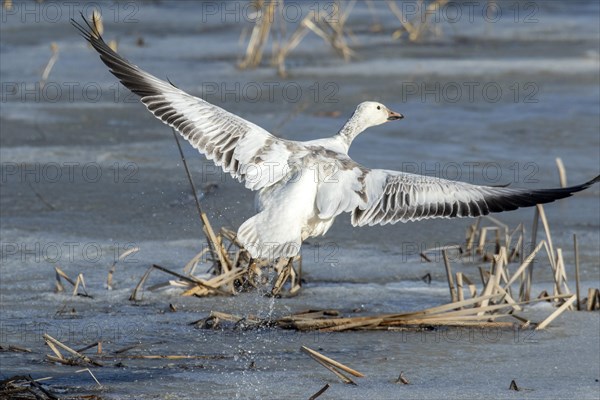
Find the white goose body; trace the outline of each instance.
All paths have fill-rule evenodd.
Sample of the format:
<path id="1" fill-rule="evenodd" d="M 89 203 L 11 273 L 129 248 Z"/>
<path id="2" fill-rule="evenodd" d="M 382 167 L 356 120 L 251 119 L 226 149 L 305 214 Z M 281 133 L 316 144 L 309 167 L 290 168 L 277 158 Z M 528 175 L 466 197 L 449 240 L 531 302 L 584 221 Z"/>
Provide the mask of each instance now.
<path id="1" fill-rule="evenodd" d="M 302 242 L 307 238 L 324 235 L 334 222 L 339 206 L 334 211 L 323 212 L 324 204 L 334 205 L 343 202 L 341 194 L 336 194 L 334 185 L 342 178 L 340 162 L 331 160 L 341 160 L 352 162 L 346 153 L 348 148 L 339 134 L 334 137 L 303 142 L 293 142 L 296 148 L 289 162 L 286 175 L 276 183 L 265 187 L 258 192 L 256 198 L 256 215 L 242 224 L 238 232 L 238 238 L 252 254 L 266 258 L 289 257 L 299 253 Z M 355 170 L 349 172 L 357 177 L 362 172 L 357 165 Z M 349 203 L 341 207 L 348 208 Z"/>
<path id="2" fill-rule="evenodd" d="M 359 104 L 352 116 L 335 136 L 324 139 L 302 142 L 277 138 L 262 128 L 201 99 L 190 95 L 172 85 L 142 70 L 109 48 L 97 32 L 86 21 L 87 29 L 72 20 L 74 25 L 100 55 L 101 59 L 125 86 L 140 96 L 143 104 L 159 119 L 176 130 L 196 149 L 251 190 L 257 191 L 257 214 L 245 221 L 238 230 L 238 239 L 253 257 L 273 259 L 296 256 L 304 239 L 327 233 L 338 214 L 351 213 L 351 223 L 357 226 L 414 221 L 431 218 L 473 217 L 551 202 L 585 189 L 600 180 L 600 176 L 586 183 L 568 188 L 550 189 L 528 189 L 482 186 L 395 171 L 367 168 L 353 161 L 347 153 L 354 138 L 368 128 L 404 117 L 377 102 L 364 102 Z"/>

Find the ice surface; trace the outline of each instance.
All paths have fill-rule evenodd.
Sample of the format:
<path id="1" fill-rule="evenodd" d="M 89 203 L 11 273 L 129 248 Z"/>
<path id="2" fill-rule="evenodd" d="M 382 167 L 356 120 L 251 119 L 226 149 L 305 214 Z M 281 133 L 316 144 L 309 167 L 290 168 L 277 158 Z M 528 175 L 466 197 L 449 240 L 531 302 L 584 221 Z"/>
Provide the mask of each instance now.
<path id="1" fill-rule="evenodd" d="M 415 310 L 448 302 L 443 263 L 422 261 L 415 250 L 461 242 L 470 220 L 438 221 L 353 229 L 347 217 L 340 218 L 325 237 L 312 239 L 303 247 L 305 285 L 297 298 L 271 300 L 252 293 L 230 298 L 183 298 L 174 290 L 146 291 L 139 305 L 126 300 L 151 262 L 178 270 L 203 247 L 201 228 L 170 130 L 161 125 L 122 89 L 63 17 L 58 23 L 35 23 L 8 16 L 1 26 L 0 61 L 3 86 L 0 116 L 1 193 L 0 342 L 32 348 L 32 353 L 0 352 L 1 377 L 30 373 L 35 378 L 52 376 L 52 387 L 67 386 L 111 398 L 307 398 L 328 382 L 332 385 L 322 398 L 599 398 L 600 320 L 597 313 L 565 313 L 542 332 L 488 331 L 450 329 L 427 332 L 296 333 L 270 329 L 245 331 L 201 330 L 190 324 L 214 310 L 242 315 L 279 316 L 305 308 L 335 308 L 358 315 Z M 318 36 L 309 36 L 287 60 L 291 76 L 282 81 L 269 66 L 244 72 L 234 68 L 243 50 L 237 39 L 248 23 L 207 18 L 204 22 L 201 7 L 185 3 L 138 3 L 137 23 L 127 24 L 105 17 L 106 39 L 118 39 L 120 52 L 137 64 L 198 96 L 206 93 L 207 84 L 244 85 L 269 82 L 300 85 L 304 95 L 296 102 L 286 101 L 278 88 L 273 99 L 222 98 L 219 92 L 206 98 L 288 139 L 305 140 L 334 134 L 358 102 L 375 98 L 407 116 L 401 123 L 383 125 L 357 138 L 350 155 L 369 167 L 401 169 L 480 183 L 543 187 L 558 185 L 554 158 L 561 157 L 567 169 L 569 183 L 581 183 L 599 173 L 599 5 L 595 2 L 537 2 L 537 23 L 515 23 L 511 13 L 493 26 L 477 18 L 474 23 L 444 24 L 442 37 L 419 44 L 390 40 L 391 32 L 370 33 L 371 14 L 361 1 L 349 22 L 355 35 L 359 59 L 347 64 L 336 58 Z M 578 234 L 584 289 L 600 286 L 599 185 L 570 199 L 546 207 L 555 246 L 563 248 L 569 276 L 573 280 L 572 234 Z M 253 196 L 186 145 L 185 150 L 212 225 L 236 227 L 253 213 Z M 42 361 L 48 350 L 40 336 L 44 331 L 76 348 L 101 339 L 106 353 L 138 343 L 132 354 L 223 355 L 222 359 L 188 360 L 135 360 L 114 358 L 93 372 L 105 389 L 96 389 L 90 376 Z M 63 88 L 70 82 L 101 88 L 102 95 L 93 102 L 79 89 L 50 101 L 8 91 L 7 84 L 35 85 L 50 54 L 50 40 L 58 43 L 61 53 L 49 80 Z M 473 81 L 501 86 L 504 95 L 495 103 L 477 92 L 475 99 L 408 95 L 408 85 L 463 85 Z M 344 385 L 300 351 L 302 345 L 314 348 L 366 374 L 356 387 Z M 55 263 L 72 277 L 82 272 L 92 299 L 53 293 Z M 117 265 L 112 291 L 105 288 L 107 273 L 116 255 L 135 245 L 141 251 Z M 531 225 L 533 210 L 522 210 L 498 216 L 510 226 Z M 332 102 L 314 99 L 314 84 L 336 84 Z M 535 270 L 535 292 L 550 288 L 551 274 L 542 266 Z M 526 311 L 535 320 L 541 320 L 553 310 L 538 304 Z M 477 264 L 454 262 L 454 268 L 477 278 Z M 386 27 L 395 22 L 392 14 L 377 6 L 375 14 Z M 404 387 L 393 383 L 402 370 L 412 383 Z M 168 279 L 157 270 L 149 277 L 148 286 Z M 524 102 L 526 83 L 534 84 L 533 102 Z M 493 179 L 483 171 L 491 165 L 502 173 Z M 512 379 L 526 391 L 508 391 Z M 465 162 L 478 163 L 471 177 Z M 429 286 L 420 279 L 427 272 L 433 276 Z M 458 164 L 460 176 L 446 175 Z M 143 36 L 144 46 L 134 44 Z"/>

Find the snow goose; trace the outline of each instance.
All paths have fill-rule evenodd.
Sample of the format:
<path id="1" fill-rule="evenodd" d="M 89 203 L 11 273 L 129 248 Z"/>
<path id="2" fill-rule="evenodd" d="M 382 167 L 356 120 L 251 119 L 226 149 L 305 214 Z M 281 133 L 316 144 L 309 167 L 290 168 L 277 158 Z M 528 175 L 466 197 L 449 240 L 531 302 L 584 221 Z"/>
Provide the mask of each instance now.
<path id="1" fill-rule="evenodd" d="M 340 213 L 351 213 L 351 223 L 355 226 L 391 224 L 433 218 L 475 217 L 555 201 L 585 189 L 600 180 L 600 176 L 586 183 L 566 188 L 548 189 L 529 189 L 483 186 L 390 170 L 370 169 L 355 162 L 347 154 L 353 139 L 367 128 L 404 118 L 380 103 L 369 101 L 361 103 L 336 135 L 328 138 L 303 142 L 277 138 L 262 128 L 202 99 L 192 96 L 172 85 L 144 71 L 112 50 L 84 17 L 87 28 L 72 20 L 73 24 L 98 53 L 111 72 L 130 90 L 141 97 L 141 102 L 159 119 L 176 130 L 196 149 L 251 190 L 257 191 L 257 214 L 245 221 L 238 230 L 238 239 L 254 258 L 276 259 L 280 257 L 293 257 L 299 253 L 302 242 L 307 238 L 325 234 Z"/>

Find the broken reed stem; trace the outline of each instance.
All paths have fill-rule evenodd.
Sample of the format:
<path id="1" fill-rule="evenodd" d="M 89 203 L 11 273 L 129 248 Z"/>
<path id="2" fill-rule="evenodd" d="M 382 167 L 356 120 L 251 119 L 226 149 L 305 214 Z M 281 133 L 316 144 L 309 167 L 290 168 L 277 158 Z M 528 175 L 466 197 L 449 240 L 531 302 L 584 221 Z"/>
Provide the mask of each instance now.
<path id="1" fill-rule="evenodd" d="M 64 291 L 64 286 L 63 286 L 61 281 L 61 277 L 63 278 L 73 286 L 75 286 L 75 282 L 70 278 L 69 278 L 67 274 L 59 268 L 60 267 L 55 266 L 56 278 L 57 291 L 60 292 Z"/>
<path id="2" fill-rule="evenodd" d="M 481 217 L 478 217 L 475 223 L 469 226 L 470 231 L 467 237 L 466 252 L 470 254 L 472 251 L 473 245 L 475 238 L 477 232 L 481 221 Z"/>
<path id="3" fill-rule="evenodd" d="M 531 268 L 532 265 L 537 254 L 545 244 L 545 242 L 543 239 L 536 247 L 532 249 L 531 253 L 528 256 L 519 267 L 513 274 L 506 284 L 504 289 L 508 289 L 514 282 L 522 272 L 524 272 L 527 267 Z M 526 298 L 525 301 L 529 301 Z M 530 290 L 530 287 L 527 289 Z"/>
<path id="4" fill-rule="evenodd" d="M 31 349 L 15 345 L 9 345 L 8 348 L 9 351 L 18 352 L 22 352 L 31 353 L 32 351 Z M 5 349 L 1 346 L 0 345 L 0 349 L 4 350 Z"/>
<path id="5" fill-rule="evenodd" d="M 203 211 L 199 200 L 197 194 L 196 188 L 190 173 L 188 165 L 186 160 L 180 143 L 179 136 L 178 132 L 172 127 L 172 132 L 176 142 L 177 146 L 188 180 L 191 187 L 193 196 L 195 200 L 197 211 L 201 221 L 205 227 L 210 226 L 210 224 L 207 225 L 208 221 Z M 212 249 L 211 246 L 216 244 L 211 241 L 211 235 L 203 230 L 210 248 L 211 254 L 214 259 L 216 249 Z"/>
<path id="6" fill-rule="evenodd" d="M 525 300 L 527 287 L 528 275 L 528 271 L 523 271 L 520 275 L 519 300 Z M 525 243 L 525 231 L 524 224 L 521 222 L 520 237 L 521 240 L 519 244 L 519 265 L 522 265 L 524 261 Z"/>
<path id="7" fill-rule="evenodd" d="M 539 209 L 540 208 L 536 207 L 534 213 L 534 217 L 532 227 L 532 236 L 531 243 L 530 254 L 533 254 L 534 252 L 537 241 L 537 236 L 539 220 Z M 528 269 L 527 280 L 526 278 L 525 298 L 522 300 L 531 300 L 531 288 L 533 277 L 534 262 L 534 258 L 532 258 Z"/>
<path id="8" fill-rule="evenodd" d="M 579 312 L 581 309 L 580 300 L 581 302 L 580 293 L 580 265 L 579 254 L 578 243 L 576 234 L 573 234 L 574 251 L 575 257 L 575 267 L 576 289 L 576 307 Z"/>
<path id="9" fill-rule="evenodd" d="M 324 367 L 336 375 L 343 382 L 347 384 L 357 385 L 356 384 L 351 378 L 350 378 L 340 372 L 332 366 L 329 364 L 316 357 L 311 355 L 310 357 Z"/>
<path id="10" fill-rule="evenodd" d="M 589 311 L 593 311 L 595 308 L 597 300 L 597 297 L 598 289 L 588 288 L 588 294 L 586 306 L 586 310 Z"/>
<path id="11" fill-rule="evenodd" d="M 539 216 L 541 220 L 543 225 L 547 243 L 549 248 L 549 260 L 551 264 L 553 271 L 556 270 L 556 258 L 553 245 L 552 239 L 548 222 L 545 213 L 543 205 L 539 204 L 535 206 L 539 211 Z"/>
<path id="12" fill-rule="evenodd" d="M 302 350 L 312 356 L 322 361 L 332 365 L 356 377 L 364 377 L 364 374 L 361 373 L 340 363 L 313 350 L 305 346 L 301 346 Z"/>
<path id="13" fill-rule="evenodd" d="M 451 299 L 452 303 L 457 301 L 456 291 L 455 290 L 453 278 L 450 264 L 446 249 L 445 248 L 442 252 L 445 267 L 447 276 Z"/>
<path id="14" fill-rule="evenodd" d="M 137 284 L 129 298 L 129 301 L 138 301 L 138 293 L 142 288 L 145 282 L 152 271 L 154 269 L 153 266 L 150 266 Z"/>
<path id="15" fill-rule="evenodd" d="M 569 294 L 571 293 L 567 283 L 568 279 L 566 274 L 564 258 L 563 257 L 561 248 L 557 248 L 556 255 L 557 261 L 556 265 L 555 278 L 557 289 L 558 294 L 565 293 Z"/>
<path id="16" fill-rule="evenodd" d="M 330 386 L 329 384 L 325 384 L 322 388 L 310 397 L 309 400 L 314 400 L 316 399 L 324 393 Z"/>
<path id="17" fill-rule="evenodd" d="M 563 163 L 561 158 L 557 156 L 556 161 L 556 163 L 559 175 L 559 179 L 561 187 L 563 188 L 567 187 L 567 180 L 566 171 Z"/>
<path id="18" fill-rule="evenodd" d="M 463 283 L 463 275 L 461 272 L 457 272 L 456 275 L 457 295 L 458 299 L 457 299 L 459 302 L 464 300 Z"/>
<path id="19" fill-rule="evenodd" d="M 74 356 L 79 360 L 94 365 L 98 366 L 102 366 L 102 364 L 98 362 L 93 360 L 86 356 L 78 352 L 54 338 L 44 332 L 43 336 L 44 340 L 56 355 L 59 360 L 66 361 L 56 346 L 61 348 Z M 56 358 L 49 355 L 48 359 L 49 358 L 54 360 Z"/>
<path id="20" fill-rule="evenodd" d="M 539 330 L 543 329 L 568 308 L 571 306 L 576 299 L 576 295 L 573 295 L 564 303 L 548 317 L 535 328 L 535 330 Z"/>
<path id="21" fill-rule="evenodd" d="M 525 227 L 523 223 L 521 223 L 520 232 L 521 241 L 520 243 L 519 250 L 520 254 L 519 255 L 519 262 L 522 263 L 524 259 L 525 255 Z"/>
<path id="22" fill-rule="evenodd" d="M 98 342 L 95 342 L 82 348 L 75 350 L 79 353 L 82 353 L 87 350 L 94 347 L 97 347 L 97 354 L 101 354 L 102 352 L 102 342 L 100 341 L 96 341 Z"/>
<path id="23" fill-rule="evenodd" d="M 139 247 L 133 247 L 123 252 L 113 263 L 110 269 L 109 270 L 107 278 L 107 289 L 112 290 L 112 284 L 113 276 L 116 270 L 116 266 L 118 262 L 124 259 L 130 255 L 135 253 L 139 251 Z"/>
<path id="24" fill-rule="evenodd" d="M 262 59 L 264 47 L 268 39 L 275 16 L 275 11 L 277 2 L 267 2 L 266 5 L 264 0 L 258 0 L 255 5 L 256 9 L 260 11 L 261 17 L 257 19 L 250 35 L 244 59 L 238 65 L 240 69 L 254 68 L 258 66 Z"/>
<path id="25" fill-rule="evenodd" d="M 75 371 L 77 373 L 85 372 L 87 371 L 91 376 L 100 388 L 102 387 L 102 386 L 98 380 L 89 368 L 84 368 L 86 369 L 83 369 Z"/>
<path id="26" fill-rule="evenodd" d="M 227 295 L 229 294 L 221 290 L 217 287 L 214 287 L 198 279 L 194 278 L 190 278 L 170 270 L 164 267 L 154 264 L 151 267 L 172 275 L 184 281 L 195 285 L 200 286 L 211 291 L 214 291 L 220 294 Z"/>
<path id="27" fill-rule="evenodd" d="M 57 44 L 53 42 L 52 42 L 50 47 L 51 47 L 52 54 L 42 74 L 40 84 L 41 88 L 44 88 L 49 76 L 49 75 L 58 59 L 59 53 L 59 49 Z"/>

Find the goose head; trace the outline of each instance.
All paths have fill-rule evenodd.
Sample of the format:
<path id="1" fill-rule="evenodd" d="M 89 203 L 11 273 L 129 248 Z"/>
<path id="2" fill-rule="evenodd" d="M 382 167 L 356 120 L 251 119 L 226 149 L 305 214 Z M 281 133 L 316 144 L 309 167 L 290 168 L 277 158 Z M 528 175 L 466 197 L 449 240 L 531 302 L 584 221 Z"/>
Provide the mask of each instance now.
<path id="1" fill-rule="evenodd" d="M 370 127 L 377 126 L 389 121 L 399 120 L 405 117 L 401 114 L 397 113 L 390 110 L 384 105 L 380 103 L 371 101 L 367 101 L 359 104 L 351 117 L 344 125 L 336 136 L 344 144 L 346 152 L 348 150 L 353 140 L 362 132 Z"/>
<path id="2" fill-rule="evenodd" d="M 361 128 L 365 129 L 374 126 L 380 125 L 386 122 L 397 120 L 404 118 L 405 117 L 401 114 L 390 110 L 384 105 L 380 103 L 371 101 L 367 101 L 359 104 L 356 109 L 353 116 L 357 121 Z"/>

